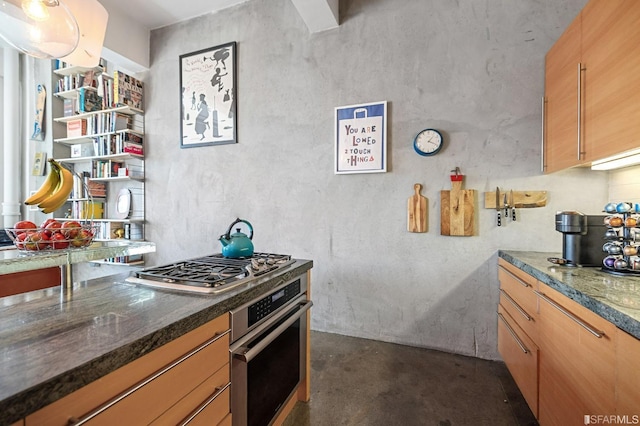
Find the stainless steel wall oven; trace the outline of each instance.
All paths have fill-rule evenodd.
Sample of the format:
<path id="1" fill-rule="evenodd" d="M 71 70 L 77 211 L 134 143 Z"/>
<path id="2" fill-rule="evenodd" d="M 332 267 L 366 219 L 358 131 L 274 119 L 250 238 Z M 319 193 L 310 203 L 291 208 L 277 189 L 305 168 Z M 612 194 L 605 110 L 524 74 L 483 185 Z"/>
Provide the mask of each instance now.
<path id="1" fill-rule="evenodd" d="M 279 413 L 282 407 L 306 376 L 307 326 L 306 313 L 313 303 L 307 299 L 307 275 L 302 275 L 279 286 L 266 295 L 243 305 L 231 312 L 231 407 L 233 415 L 233 425 L 251 426 L 268 425 Z"/>

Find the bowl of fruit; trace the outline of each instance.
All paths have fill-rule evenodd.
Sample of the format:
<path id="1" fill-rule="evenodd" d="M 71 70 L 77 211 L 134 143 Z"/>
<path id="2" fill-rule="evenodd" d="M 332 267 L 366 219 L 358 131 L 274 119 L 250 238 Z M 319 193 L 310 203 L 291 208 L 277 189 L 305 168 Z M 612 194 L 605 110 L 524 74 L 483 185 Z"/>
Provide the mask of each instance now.
<path id="1" fill-rule="evenodd" d="M 89 222 L 81 222 L 74 220 L 65 220 L 61 221 L 54 219 L 48 219 L 39 227 L 33 222 L 25 220 L 17 222 L 14 226 L 15 227 L 4 229 L 14 243 L 17 249 L 23 252 L 39 252 L 82 248 L 91 245 L 98 230 L 99 226 Z"/>

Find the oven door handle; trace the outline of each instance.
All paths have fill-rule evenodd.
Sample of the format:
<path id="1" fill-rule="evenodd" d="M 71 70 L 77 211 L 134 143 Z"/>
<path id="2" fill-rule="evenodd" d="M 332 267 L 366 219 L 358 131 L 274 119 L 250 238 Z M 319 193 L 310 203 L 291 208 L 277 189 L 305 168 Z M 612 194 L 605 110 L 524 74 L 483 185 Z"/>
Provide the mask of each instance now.
<path id="1" fill-rule="evenodd" d="M 249 362 L 267 346 L 277 338 L 280 334 L 294 323 L 311 308 L 314 302 L 310 301 L 300 302 L 286 313 L 288 314 L 296 309 L 300 309 L 295 315 L 285 321 L 272 332 L 251 348 L 244 345 L 234 349 L 232 352 L 233 356 L 247 363 Z M 279 320 L 282 316 L 273 319 L 266 324 L 264 324 L 264 328 L 267 328 L 271 325 Z M 252 334 L 251 338 L 260 333 L 257 329 L 256 332 Z"/>

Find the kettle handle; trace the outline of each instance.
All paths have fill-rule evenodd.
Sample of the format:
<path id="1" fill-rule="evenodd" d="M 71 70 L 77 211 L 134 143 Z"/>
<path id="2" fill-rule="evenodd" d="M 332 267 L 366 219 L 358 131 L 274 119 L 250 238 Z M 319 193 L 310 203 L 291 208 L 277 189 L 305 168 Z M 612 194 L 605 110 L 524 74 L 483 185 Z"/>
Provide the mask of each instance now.
<path id="1" fill-rule="evenodd" d="M 250 233 L 251 234 L 247 237 L 251 240 L 252 240 L 253 234 L 253 228 L 251 224 L 247 221 L 239 218 L 237 218 L 229 227 L 225 235 L 224 236 L 227 240 L 230 239 L 230 235 L 232 230 L 234 226 L 235 225 L 239 223 L 244 223 L 248 226 Z"/>

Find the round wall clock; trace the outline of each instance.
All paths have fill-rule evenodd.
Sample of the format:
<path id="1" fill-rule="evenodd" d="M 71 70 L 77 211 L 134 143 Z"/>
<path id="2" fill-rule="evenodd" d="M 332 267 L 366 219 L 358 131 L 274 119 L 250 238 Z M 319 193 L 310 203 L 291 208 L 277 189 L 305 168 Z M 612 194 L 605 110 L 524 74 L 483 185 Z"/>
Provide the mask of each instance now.
<path id="1" fill-rule="evenodd" d="M 440 150 L 442 148 L 443 140 L 442 136 L 440 132 L 434 129 L 424 129 L 416 136 L 413 143 L 415 151 L 419 154 L 423 156 L 429 156 L 437 154 Z"/>

